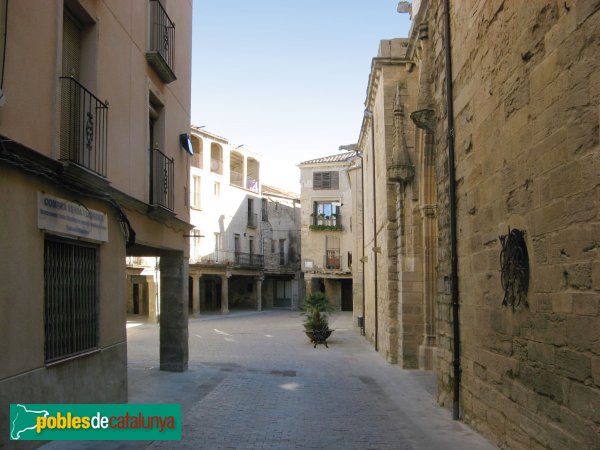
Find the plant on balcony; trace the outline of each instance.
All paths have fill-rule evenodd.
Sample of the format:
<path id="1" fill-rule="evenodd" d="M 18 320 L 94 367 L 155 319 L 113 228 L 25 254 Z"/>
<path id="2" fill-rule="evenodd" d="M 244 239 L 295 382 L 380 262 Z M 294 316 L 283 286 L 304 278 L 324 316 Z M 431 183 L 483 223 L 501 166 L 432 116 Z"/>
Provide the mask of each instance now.
<path id="1" fill-rule="evenodd" d="M 308 227 L 312 230 L 317 231 L 342 231 L 342 228 L 343 229 L 341 225 L 311 225 Z"/>
<path id="2" fill-rule="evenodd" d="M 329 329 L 328 314 L 333 308 L 325 294 L 321 292 L 314 292 L 305 298 L 301 306 L 302 313 L 305 317 L 304 323 L 305 333 L 316 349 L 317 344 L 322 344 L 328 347 L 326 341 L 333 331 Z"/>

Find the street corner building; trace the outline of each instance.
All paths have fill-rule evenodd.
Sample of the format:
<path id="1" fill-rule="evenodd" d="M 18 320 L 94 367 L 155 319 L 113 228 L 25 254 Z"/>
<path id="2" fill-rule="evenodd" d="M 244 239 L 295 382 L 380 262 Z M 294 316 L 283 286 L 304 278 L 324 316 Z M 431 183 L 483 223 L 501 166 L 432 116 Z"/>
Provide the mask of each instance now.
<path id="1" fill-rule="evenodd" d="M 300 219 L 301 229 L 301 238 L 302 272 L 304 276 L 304 290 L 307 295 L 319 291 L 325 293 L 332 305 L 338 310 L 347 311 L 354 311 L 353 280 L 352 274 L 354 239 L 352 223 L 352 208 L 351 169 L 356 158 L 356 152 L 349 151 L 333 155 L 302 162 L 298 164 L 301 176 L 301 215 Z"/>
<path id="2" fill-rule="evenodd" d="M 600 432 L 600 151 L 600 4 L 588 1 L 517 2 L 498 0 L 475 2 L 431 0 L 399 3 L 398 11 L 411 13 L 412 23 L 408 38 L 382 40 L 368 80 L 366 107 L 357 147 L 364 183 L 353 183 L 354 216 L 363 217 L 362 242 L 354 254 L 362 269 L 353 273 L 364 317 L 365 335 L 387 360 L 406 368 L 435 369 L 438 381 L 438 402 L 503 448 L 598 448 Z"/>
<path id="3" fill-rule="evenodd" d="M 127 401 L 126 298 L 126 256 L 160 256 L 161 306 L 160 365 L 163 370 L 181 371 L 187 368 L 187 272 L 189 249 L 188 173 L 191 155 L 189 145 L 191 58 L 191 2 L 168 2 L 168 8 L 158 0 L 138 0 L 125 2 L 69 0 L 49 2 L 4 0 L 0 2 L 1 97 L 0 102 L 0 200 L 2 205 L 0 251 L 0 343 L 0 445 L 8 439 L 9 407 L 10 403 L 118 403 Z"/>

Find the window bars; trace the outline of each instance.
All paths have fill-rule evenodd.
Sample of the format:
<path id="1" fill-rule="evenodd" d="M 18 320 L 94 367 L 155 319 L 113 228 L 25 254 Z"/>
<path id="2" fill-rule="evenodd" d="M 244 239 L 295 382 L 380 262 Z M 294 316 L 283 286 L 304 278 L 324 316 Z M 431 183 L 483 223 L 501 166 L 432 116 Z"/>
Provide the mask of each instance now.
<path id="1" fill-rule="evenodd" d="M 45 332 L 45 362 L 49 363 L 95 349 L 98 345 L 98 317 L 97 276 L 98 271 L 97 250 L 95 246 L 78 243 L 73 245 L 62 240 L 46 239 L 44 252 Z"/>

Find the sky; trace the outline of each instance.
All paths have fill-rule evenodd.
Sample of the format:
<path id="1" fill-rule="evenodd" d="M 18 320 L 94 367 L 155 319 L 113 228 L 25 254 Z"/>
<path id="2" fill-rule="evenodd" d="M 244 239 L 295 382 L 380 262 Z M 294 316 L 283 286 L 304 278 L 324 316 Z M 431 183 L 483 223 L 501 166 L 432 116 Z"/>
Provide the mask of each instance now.
<path id="1" fill-rule="evenodd" d="M 397 0 L 193 0 L 192 123 L 262 156 L 261 182 L 299 193 L 299 162 L 338 153 L 338 146 L 357 142 L 360 130 L 372 57 L 376 56 L 380 40 L 407 36 L 410 26 L 409 15 L 396 13 Z"/>

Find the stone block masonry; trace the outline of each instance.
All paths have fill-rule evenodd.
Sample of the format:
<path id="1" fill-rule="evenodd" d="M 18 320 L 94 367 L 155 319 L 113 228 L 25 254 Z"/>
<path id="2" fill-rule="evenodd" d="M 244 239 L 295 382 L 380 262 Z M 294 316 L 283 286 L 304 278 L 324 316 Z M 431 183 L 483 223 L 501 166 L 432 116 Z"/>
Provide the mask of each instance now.
<path id="1" fill-rule="evenodd" d="M 597 448 L 600 431 L 600 264 L 600 102 L 600 4 L 591 1 L 539 2 L 492 0 L 469 5 L 450 1 L 453 70 L 459 241 L 459 276 L 462 355 L 461 417 L 505 448 Z M 449 237 L 446 109 L 442 1 L 430 1 L 418 17 L 428 25 L 432 51 L 433 108 L 436 118 L 434 148 L 438 214 L 437 290 L 436 303 L 438 402 L 449 406 L 452 392 L 452 327 L 449 303 Z M 528 306 L 514 311 L 501 305 L 504 294 L 499 277 L 500 235 L 507 234 L 509 227 L 524 230 L 530 265 Z"/>

